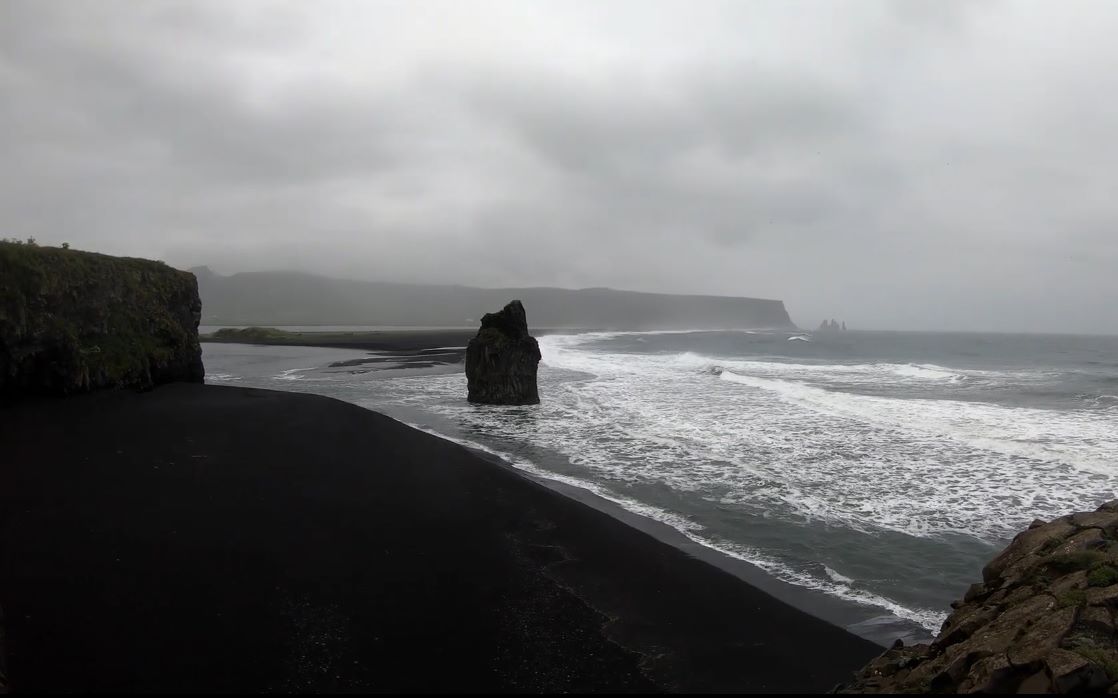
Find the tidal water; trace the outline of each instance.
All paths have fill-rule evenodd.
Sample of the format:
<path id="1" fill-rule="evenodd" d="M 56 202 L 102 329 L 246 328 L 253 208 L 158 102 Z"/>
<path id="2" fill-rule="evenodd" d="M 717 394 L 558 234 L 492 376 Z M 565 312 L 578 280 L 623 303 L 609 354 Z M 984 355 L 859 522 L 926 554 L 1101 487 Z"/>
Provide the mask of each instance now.
<path id="1" fill-rule="evenodd" d="M 981 566 L 1034 518 L 1049 519 L 1118 497 L 1118 337 L 927 333 L 711 331 L 695 332 L 565 334 L 541 336 L 540 406 L 484 407 L 467 404 L 464 374 L 396 375 L 392 372 L 358 373 L 328 364 L 364 353 L 344 350 L 204 344 L 207 382 L 313 392 L 367 406 L 442 436 L 494 453 L 529 472 L 590 490 L 628 509 L 666 523 L 696 542 L 752 564 L 784 583 L 838 600 L 853 610 L 845 622 L 852 631 L 883 641 L 893 636 L 922 640 L 939 629 L 952 601 L 980 576 Z"/>

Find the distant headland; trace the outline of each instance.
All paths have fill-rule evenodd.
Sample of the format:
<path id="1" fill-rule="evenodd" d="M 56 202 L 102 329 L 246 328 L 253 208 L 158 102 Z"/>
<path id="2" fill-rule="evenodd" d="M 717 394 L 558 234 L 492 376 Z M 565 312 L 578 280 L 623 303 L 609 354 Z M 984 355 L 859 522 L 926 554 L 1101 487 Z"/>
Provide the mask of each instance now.
<path id="1" fill-rule="evenodd" d="M 791 329 L 795 327 L 782 301 L 747 297 L 660 294 L 617 290 L 606 288 L 568 289 L 543 287 L 490 289 L 463 286 L 354 281 L 294 272 L 245 272 L 222 277 L 205 266 L 189 269 L 196 275 L 203 306 L 202 325 L 386 325 L 416 327 L 475 327 L 484 313 L 516 297 L 531 309 L 534 327 L 625 330 L 761 328 Z"/>

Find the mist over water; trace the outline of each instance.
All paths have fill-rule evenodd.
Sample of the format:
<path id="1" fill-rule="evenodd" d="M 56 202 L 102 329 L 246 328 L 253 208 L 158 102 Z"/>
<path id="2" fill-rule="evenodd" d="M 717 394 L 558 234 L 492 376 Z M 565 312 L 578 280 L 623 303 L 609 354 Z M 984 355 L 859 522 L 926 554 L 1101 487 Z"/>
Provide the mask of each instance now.
<path id="1" fill-rule="evenodd" d="M 400 377 L 324 368 L 344 352 L 317 349 L 205 345 L 209 382 L 317 392 L 361 404 L 437 433 L 496 452 L 520 467 L 586 487 L 633 510 L 668 523 L 696 541 L 751 562 L 780 579 L 848 601 L 858 612 L 854 630 L 915 638 L 937 631 L 951 602 L 980 577 L 981 566 L 1027 523 L 1093 507 L 1118 492 L 1118 337 L 1097 337 L 846 332 L 805 334 L 742 332 L 598 333 L 541 336 L 540 406 L 484 407 L 466 404 L 464 374 Z"/>

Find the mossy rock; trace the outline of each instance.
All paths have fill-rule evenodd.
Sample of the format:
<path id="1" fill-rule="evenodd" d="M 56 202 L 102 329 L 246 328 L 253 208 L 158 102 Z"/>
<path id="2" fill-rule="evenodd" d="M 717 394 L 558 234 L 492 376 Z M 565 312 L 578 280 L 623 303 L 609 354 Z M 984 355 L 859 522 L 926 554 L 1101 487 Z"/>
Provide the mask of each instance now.
<path id="1" fill-rule="evenodd" d="M 1060 607 L 1067 607 L 1071 606 L 1080 607 L 1085 606 L 1087 602 L 1086 592 L 1079 589 L 1073 589 L 1056 595 L 1057 601 Z"/>
<path id="2" fill-rule="evenodd" d="M 1037 522 L 1021 533 L 983 569 L 983 582 L 968 589 L 933 642 L 906 648 L 906 672 L 882 670 L 896 649 L 868 663 L 850 682 L 835 689 L 840 693 L 982 692 L 986 693 L 1057 692 L 1099 692 L 1118 687 L 1118 634 L 1113 613 L 1118 604 L 1118 499 L 1101 505 L 1096 511 L 1072 514 L 1047 523 Z"/>
<path id="3" fill-rule="evenodd" d="M 255 343 L 262 343 L 273 344 L 279 342 L 298 339 L 298 334 L 269 327 L 254 327 L 241 328 L 226 328 L 216 331 L 209 339 L 232 342 Z"/>
<path id="4" fill-rule="evenodd" d="M 1043 562 L 1043 566 L 1060 573 L 1069 573 L 1081 570 L 1088 570 L 1108 561 L 1110 557 L 1103 553 L 1095 551 L 1078 551 L 1073 553 L 1052 555 Z"/>
<path id="5" fill-rule="evenodd" d="M 1092 587 L 1106 587 L 1118 583 L 1118 568 L 1110 564 L 1103 564 L 1093 569 L 1088 573 L 1087 580 L 1088 585 Z"/>
<path id="6" fill-rule="evenodd" d="M 204 375 L 197 329 L 202 309 L 194 276 L 156 261 L 116 257 L 67 249 L 0 242 L 0 397 L 24 394 L 67 394 L 103 388 L 134 387 L 145 389 L 162 382 L 181 381 L 202 382 Z"/>

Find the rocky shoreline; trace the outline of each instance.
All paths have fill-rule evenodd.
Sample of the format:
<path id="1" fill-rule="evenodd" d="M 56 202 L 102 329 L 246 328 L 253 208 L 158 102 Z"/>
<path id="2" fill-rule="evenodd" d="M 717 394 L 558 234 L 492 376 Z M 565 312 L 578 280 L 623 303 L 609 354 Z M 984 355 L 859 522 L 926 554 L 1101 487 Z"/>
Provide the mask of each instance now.
<path id="1" fill-rule="evenodd" d="M 1118 692 L 1118 636 L 1115 629 L 1115 611 L 1118 607 L 1118 499 L 1102 505 L 1096 511 L 1071 514 L 1048 522 L 1036 521 L 983 569 L 983 581 L 973 585 L 957 603 L 934 642 L 910 647 L 896 646 L 871 662 L 852 681 L 838 689 L 838 693 L 869 693 L 954 692 L 959 693 Z"/>

